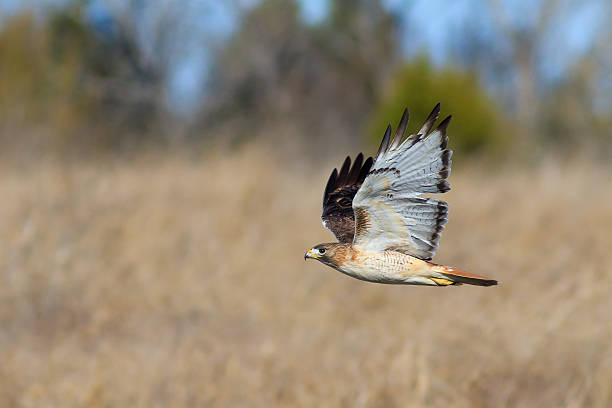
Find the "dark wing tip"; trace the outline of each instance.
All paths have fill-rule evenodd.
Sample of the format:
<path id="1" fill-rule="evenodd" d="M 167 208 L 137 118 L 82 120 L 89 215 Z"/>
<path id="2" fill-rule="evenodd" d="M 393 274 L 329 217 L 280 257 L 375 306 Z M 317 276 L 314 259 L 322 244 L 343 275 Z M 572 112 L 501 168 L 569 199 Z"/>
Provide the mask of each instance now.
<path id="1" fill-rule="evenodd" d="M 450 150 L 444 150 L 442 153 L 441 158 L 442 164 L 442 168 L 439 173 L 441 178 L 445 179 L 450 175 L 452 151 Z"/>
<path id="2" fill-rule="evenodd" d="M 349 171 L 351 163 L 351 160 L 350 156 L 347 156 L 339 172 L 337 181 L 337 185 L 341 185 L 345 184 L 347 180 L 349 175 Z"/>
<path id="3" fill-rule="evenodd" d="M 446 133 L 447 128 L 452 118 L 452 115 L 449 115 L 438 125 L 437 130 L 441 131 L 444 136 Z"/>
<path id="4" fill-rule="evenodd" d="M 409 119 L 409 113 L 408 108 L 405 108 L 399 124 L 394 135 L 393 140 L 391 144 L 391 149 L 398 147 L 401 143 L 403 137 L 405 133 Z"/>
<path id="5" fill-rule="evenodd" d="M 358 179 L 358 183 L 360 184 L 364 181 L 368 174 L 374 162 L 374 160 L 372 157 L 368 157 L 362 166 Z"/>
<path id="6" fill-rule="evenodd" d="M 453 116 L 449 115 L 441 122 L 437 128 L 438 129 L 436 130 L 441 132 L 441 139 L 440 148 L 442 149 L 446 149 L 448 140 L 447 134 L 446 134 L 448 126 L 452 117 Z"/>
<path id="7" fill-rule="evenodd" d="M 363 153 L 358 153 L 351 167 L 351 160 L 350 155 L 346 157 L 339 171 L 335 167 L 333 170 L 328 179 L 324 192 L 324 206 L 336 189 L 349 186 L 356 187 L 360 186 L 369 172 L 373 164 L 373 158 L 369 157 L 364 161 L 364 157 Z"/>
<path id="8" fill-rule="evenodd" d="M 322 217 L 323 225 L 335 235 L 339 242 L 352 242 L 355 229 L 354 213 L 352 207 L 352 200 L 369 172 L 373 164 L 373 158 L 369 157 L 364 161 L 363 153 L 359 153 L 355 158 L 352 167 L 350 156 L 346 158 L 339 172 L 336 168 L 332 172 L 326 186 L 323 200 Z"/>
<path id="9" fill-rule="evenodd" d="M 387 150 L 392 129 L 390 123 L 387 127 L 380 146 L 378 151 L 376 157 L 377 158 L 383 153 Z"/>
<path id="10" fill-rule="evenodd" d="M 444 180 L 440 180 L 437 184 L 436 187 L 439 193 L 444 193 L 450 190 L 450 185 L 448 181 Z"/>
<path id="11" fill-rule="evenodd" d="M 329 178 L 324 191 L 324 197 L 323 201 L 324 205 L 329 196 L 331 192 L 335 187 L 337 179 L 338 173 L 337 169 L 335 167 L 329 177 Z"/>
<path id="12" fill-rule="evenodd" d="M 347 180 L 347 184 L 352 185 L 356 183 L 362 166 L 363 160 L 363 154 L 359 153 L 355 159 L 355 160 L 352 167 L 349 172 Z"/>
<path id="13" fill-rule="evenodd" d="M 428 135 L 432 128 L 436 120 L 438 119 L 440 111 L 440 103 L 438 102 L 432 111 L 427 118 L 421 129 L 420 129 L 418 133 L 424 135 Z"/>

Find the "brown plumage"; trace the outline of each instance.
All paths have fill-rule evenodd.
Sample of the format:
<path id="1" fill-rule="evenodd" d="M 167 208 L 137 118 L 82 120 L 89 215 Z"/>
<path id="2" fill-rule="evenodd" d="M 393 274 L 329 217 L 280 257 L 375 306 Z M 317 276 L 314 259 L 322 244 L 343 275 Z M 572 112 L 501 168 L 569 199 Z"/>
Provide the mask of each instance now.
<path id="1" fill-rule="evenodd" d="M 404 137 L 409 117 L 408 110 L 404 111 L 397 130 L 391 140 L 392 126 L 387 127 L 375 160 L 370 157 L 364 161 L 362 152 L 357 156 L 352 166 L 350 157 L 346 158 L 339 172 L 333 169 L 324 192 L 322 214 L 322 224 L 335 235 L 339 242 L 320 244 L 312 248 L 306 253 L 305 258 L 313 258 L 341 272 L 358 279 L 379 283 L 445 286 L 467 284 L 482 286 L 496 285 L 497 281 L 449 267 L 428 262 L 437 250 L 440 237 L 447 219 L 448 206 L 444 201 L 421 197 L 421 193 L 443 193 L 450 189 L 447 179 L 450 173 L 452 152 L 446 148 L 448 139 L 446 133 L 451 117 L 446 118 L 432 131 L 441 106 L 437 104 L 417 134 Z"/>
<path id="2" fill-rule="evenodd" d="M 334 168 L 328 180 L 325 190 L 323 200 L 322 221 L 324 226 L 334 233 L 339 242 L 352 242 L 354 234 L 354 213 L 352 207 L 353 198 L 370 170 L 373 163 L 372 157 L 368 157 L 364 162 L 362 153 L 359 153 L 356 158 L 351 169 L 351 158 L 347 156 L 339 172 Z"/>

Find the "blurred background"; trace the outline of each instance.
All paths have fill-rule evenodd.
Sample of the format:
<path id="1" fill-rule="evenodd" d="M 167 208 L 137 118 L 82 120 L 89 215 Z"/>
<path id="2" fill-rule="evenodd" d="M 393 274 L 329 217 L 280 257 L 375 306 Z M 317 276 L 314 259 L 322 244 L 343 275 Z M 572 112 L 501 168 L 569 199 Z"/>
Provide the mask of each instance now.
<path id="1" fill-rule="evenodd" d="M 0 402 L 0 406 L 300 406 L 393 407 L 612 406 L 612 255 L 609 249 L 612 233 L 612 4 L 606 0 L 368 0 L 187 0 L 0 0 Z M 405 106 L 411 110 L 410 131 L 416 131 L 437 101 L 442 103 L 442 115 L 452 114 L 449 145 L 455 152 L 450 192 L 442 197 L 452 209 L 435 261 L 501 280 L 497 288 L 420 288 L 366 284 L 301 258 L 308 247 L 334 239 L 320 224 L 320 203 L 327 176 L 349 154 L 373 154 L 388 122 L 395 126 Z"/>

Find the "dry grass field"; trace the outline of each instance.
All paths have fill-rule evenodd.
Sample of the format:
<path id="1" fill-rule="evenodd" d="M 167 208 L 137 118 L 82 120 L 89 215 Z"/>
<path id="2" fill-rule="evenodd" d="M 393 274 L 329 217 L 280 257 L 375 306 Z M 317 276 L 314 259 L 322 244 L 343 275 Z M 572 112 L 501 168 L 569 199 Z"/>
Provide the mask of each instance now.
<path id="1" fill-rule="evenodd" d="M 354 280 L 314 262 L 304 262 L 303 254 L 310 246 L 333 238 L 319 223 L 320 201 L 329 166 L 314 170 L 295 162 L 288 168 L 278 159 L 261 160 L 264 153 L 250 148 L 231 157 L 188 159 L 173 156 L 86 164 L 38 164 L 18 170 L 5 166 L 0 171 L 0 407 L 271 407 L 612 407 L 612 170 L 591 164 L 551 162 L 531 169 L 509 169 L 490 172 L 475 168 L 456 169 L 450 178 L 453 190 L 444 196 L 452 208 L 436 261 L 501 280 L 501 286 L 486 288 L 464 286 L 444 288 L 375 285 Z"/>

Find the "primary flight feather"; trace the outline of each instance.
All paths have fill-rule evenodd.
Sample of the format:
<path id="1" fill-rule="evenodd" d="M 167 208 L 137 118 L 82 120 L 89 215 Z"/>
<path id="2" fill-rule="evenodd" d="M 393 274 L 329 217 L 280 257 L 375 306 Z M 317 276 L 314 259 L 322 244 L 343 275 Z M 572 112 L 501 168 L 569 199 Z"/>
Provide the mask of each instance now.
<path id="1" fill-rule="evenodd" d="M 437 104 L 417 134 L 404 137 L 409 118 L 408 109 L 404 112 L 397 129 L 391 139 L 392 128 L 388 126 L 375 159 L 369 158 L 364 160 L 363 154 L 359 154 L 351 165 L 351 160 L 348 156 L 339 171 L 333 170 L 326 186 L 323 199 L 322 224 L 333 233 L 338 242 L 319 244 L 309 250 L 304 257 L 315 259 L 341 272 L 358 279 L 377 283 L 443 286 L 462 284 L 485 286 L 497 285 L 497 281 L 465 272 L 452 267 L 439 265 L 429 262 L 438 248 L 438 242 L 447 219 L 448 206 L 444 201 L 422 197 L 422 193 L 444 193 L 451 188 L 446 180 L 450 173 L 452 151 L 446 148 L 448 139 L 446 132 L 451 116 L 446 117 L 432 132 L 440 110 L 440 104 Z"/>

